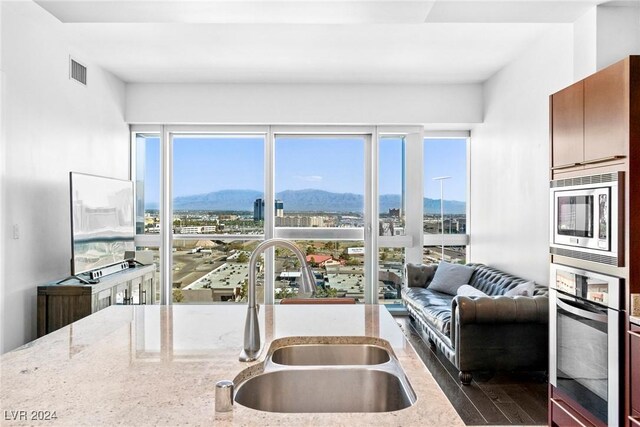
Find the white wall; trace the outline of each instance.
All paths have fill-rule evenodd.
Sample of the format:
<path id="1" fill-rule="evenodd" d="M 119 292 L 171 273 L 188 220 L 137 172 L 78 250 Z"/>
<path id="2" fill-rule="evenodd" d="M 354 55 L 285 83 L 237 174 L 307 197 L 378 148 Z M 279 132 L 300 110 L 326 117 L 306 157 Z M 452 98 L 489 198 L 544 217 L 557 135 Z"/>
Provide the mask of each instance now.
<path id="1" fill-rule="evenodd" d="M 573 30 L 570 24 L 555 27 L 521 54 L 518 58 L 487 81 L 484 86 L 484 123 L 473 128 L 471 135 L 471 170 L 470 259 L 474 262 L 486 263 L 525 278 L 548 285 L 548 246 L 549 116 L 549 95 L 573 82 Z"/>
<path id="2" fill-rule="evenodd" d="M 597 27 L 598 7 L 593 7 L 574 23 L 574 44 L 573 49 L 574 71 L 574 80 L 578 81 L 597 71 Z"/>
<path id="3" fill-rule="evenodd" d="M 3 120 L 3 159 L 6 163 L 3 178 L 4 196 L 2 202 L 2 221 L 4 252 L 0 288 L 3 294 L 2 307 L 2 353 L 36 338 L 36 288 L 38 284 L 67 276 L 69 272 L 70 242 L 68 174 L 70 170 L 124 178 L 129 176 L 129 142 L 128 127 L 124 120 L 125 85 L 118 79 L 89 62 L 87 88 L 68 79 L 68 62 L 70 53 L 87 62 L 82 53 L 71 50 L 62 24 L 33 2 L 0 2 L 2 9 L 1 20 L 1 60 L 4 82 L 2 94 Z M 19 230 L 19 238 L 14 240 L 12 231 L 15 224 Z"/>
<path id="4" fill-rule="evenodd" d="M 640 1 L 638 1 L 635 6 L 628 7 L 612 6 L 598 6 L 597 11 L 597 70 L 602 69 L 618 61 L 624 57 L 631 54 L 640 54 Z"/>
<path id="5" fill-rule="evenodd" d="M 430 123 L 445 124 L 478 123 L 482 120 L 482 88 L 480 84 L 451 85 L 360 85 L 298 84 L 127 84 L 126 119 L 129 123 L 211 123 L 234 124 L 415 124 Z"/>
<path id="6" fill-rule="evenodd" d="M 4 219 L 5 195 L 5 181 L 6 159 L 4 124 L 4 113 L 3 104 L 5 89 L 5 83 L 4 69 L 2 65 L 2 56 L 0 51 L 0 325 L 4 325 L 7 323 L 3 307 L 4 295 L 4 269 L 5 251 L 4 252 L 6 231 Z M 0 353 L 2 353 L 4 338 L 4 332 L 2 327 L 0 326 Z M 2 23 L 2 11 L 3 9 L 0 3 L 0 26 Z M 2 48 L 2 31 L 0 31 L 0 49 Z"/>
<path id="7" fill-rule="evenodd" d="M 614 63 L 631 54 L 640 54 L 640 1 L 634 6 L 610 6 L 606 5 L 594 6 L 574 23 L 574 81 L 580 80 Z"/>

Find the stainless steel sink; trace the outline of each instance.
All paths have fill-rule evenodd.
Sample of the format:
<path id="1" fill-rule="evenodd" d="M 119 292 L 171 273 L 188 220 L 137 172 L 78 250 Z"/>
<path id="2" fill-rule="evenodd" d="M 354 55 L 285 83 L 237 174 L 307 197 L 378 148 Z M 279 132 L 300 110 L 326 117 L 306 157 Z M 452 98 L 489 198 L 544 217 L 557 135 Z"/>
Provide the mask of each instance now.
<path id="1" fill-rule="evenodd" d="M 299 366 L 322 365 L 376 365 L 388 362 L 390 361 L 389 351 L 379 346 L 363 344 L 306 344 L 304 345 L 292 345 L 283 347 L 275 350 L 271 356 L 271 360 L 275 363 L 283 365 L 295 365 Z"/>
<path id="2" fill-rule="evenodd" d="M 268 372 L 252 377 L 238 387 L 235 397 L 237 403 L 253 409 L 271 412 L 296 413 L 359 412 L 384 412 L 400 410 L 411 406 L 415 401 L 415 395 L 409 386 L 394 373 L 373 368 L 330 368 L 328 369 L 291 369 Z"/>

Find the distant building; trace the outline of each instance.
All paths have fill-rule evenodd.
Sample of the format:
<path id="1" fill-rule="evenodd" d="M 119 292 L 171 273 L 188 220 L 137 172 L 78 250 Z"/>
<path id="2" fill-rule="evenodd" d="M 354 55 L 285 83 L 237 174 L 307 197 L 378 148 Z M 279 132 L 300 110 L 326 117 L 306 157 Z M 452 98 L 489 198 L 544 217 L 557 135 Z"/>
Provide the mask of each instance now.
<path id="1" fill-rule="evenodd" d="M 264 203 L 263 199 L 259 198 L 254 201 L 253 219 L 256 221 L 264 220 Z"/>
<path id="2" fill-rule="evenodd" d="M 390 208 L 388 212 L 389 216 L 392 217 L 399 218 L 400 216 L 400 209 L 398 208 Z"/>
<path id="3" fill-rule="evenodd" d="M 284 216 L 280 217 L 276 217 L 275 222 L 275 226 L 294 227 L 321 227 L 325 226 L 325 222 L 324 217 L 318 216 Z"/>
<path id="4" fill-rule="evenodd" d="M 179 230 L 179 234 L 196 234 L 201 232 L 201 228 L 198 226 L 187 226 L 183 227 L 180 227 Z"/>
<path id="5" fill-rule="evenodd" d="M 307 263 L 315 264 L 316 265 L 320 267 L 324 267 L 327 262 L 333 260 L 333 257 L 331 255 L 311 254 L 306 256 L 306 259 Z"/>
<path id="6" fill-rule="evenodd" d="M 283 202 L 282 200 L 275 200 L 275 216 L 278 217 L 284 217 L 284 213 Z"/>
<path id="7" fill-rule="evenodd" d="M 263 199 L 259 198 L 254 201 L 253 220 L 256 221 L 264 220 L 264 211 L 265 203 Z M 282 200 L 275 200 L 275 217 L 284 217 L 284 208 Z"/>

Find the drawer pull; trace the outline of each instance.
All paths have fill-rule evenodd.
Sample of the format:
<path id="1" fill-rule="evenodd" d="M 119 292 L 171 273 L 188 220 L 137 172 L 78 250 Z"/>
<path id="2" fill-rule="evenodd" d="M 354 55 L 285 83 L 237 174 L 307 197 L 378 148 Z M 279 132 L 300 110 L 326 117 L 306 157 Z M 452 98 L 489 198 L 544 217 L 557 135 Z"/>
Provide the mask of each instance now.
<path id="1" fill-rule="evenodd" d="M 634 337 L 639 338 L 640 338 L 640 333 L 632 331 L 628 331 L 629 334 Z"/>
<path id="2" fill-rule="evenodd" d="M 572 408 L 563 401 L 559 399 L 551 398 L 551 402 L 566 414 L 574 421 L 575 421 L 577 426 L 584 427 L 594 427 L 593 425 Z"/>
<path id="3" fill-rule="evenodd" d="M 579 166 L 582 164 L 580 163 L 569 163 L 571 164 L 566 164 L 552 167 L 551 170 L 557 170 L 570 168 L 574 167 Z"/>
<path id="4" fill-rule="evenodd" d="M 602 158 L 594 159 L 580 162 L 561 165 L 552 167 L 551 170 L 557 170 L 570 168 L 579 166 L 583 166 L 611 161 L 620 160 L 627 157 L 624 155 L 613 155 L 615 156 L 610 156 Z"/>
<path id="5" fill-rule="evenodd" d="M 595 159 L 584 161 L 579 164 L 583 165 L 586 165 L 604 162 L 608 161 L 624 159 L 627 156 L 621 155 L 613 155 L 615 156 L 610 156 L 602 158 Z"/>
<path id="6" fill-rule="evenodd" d="M 640 427 L 640 417 L 634 416 L 630 416 L 628 417 L 631 423 L 632 424 L 636 426 Z"/>

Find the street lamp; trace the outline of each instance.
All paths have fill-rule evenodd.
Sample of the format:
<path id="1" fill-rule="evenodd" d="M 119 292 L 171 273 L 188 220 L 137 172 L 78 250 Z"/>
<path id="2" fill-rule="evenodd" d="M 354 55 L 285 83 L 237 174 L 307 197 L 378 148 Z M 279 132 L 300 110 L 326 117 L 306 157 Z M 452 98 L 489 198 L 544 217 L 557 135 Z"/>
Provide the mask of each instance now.
<path id="1" fill-rule="evenodd" d="M 450 176 L 442 176 L 433 178 L 434 181 L 440 181 L 440 200 L 441 222 L 441 260 L 444 261 L 444 210 L 443 187 L 443 181 L 452 177 Z"/>

